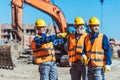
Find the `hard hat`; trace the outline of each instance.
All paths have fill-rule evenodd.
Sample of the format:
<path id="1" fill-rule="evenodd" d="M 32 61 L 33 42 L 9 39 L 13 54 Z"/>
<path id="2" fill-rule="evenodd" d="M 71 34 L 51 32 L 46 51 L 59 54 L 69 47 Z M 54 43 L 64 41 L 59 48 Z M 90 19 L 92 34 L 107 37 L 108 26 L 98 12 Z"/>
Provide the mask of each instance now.
<path id="1" fill-rule="evenodd" d="M 98 18 L 94 17 L 93 17 L 89 19 L 88 25 L 100 25 L 100 22 Z"/>
<path id="2" fill-rule="evenodd" d="M 35 23 L 35 27 L 46 27 L 46 22 L 45 21 L 41 19 L 37 19 Z"/>
<path id="3" fill-rule="evenodd" d="M 85 20 L 84 22 L 83 18 L 79 17 L 76 17 L 74 20 L 74 24 L 78 24 L 76 25 L 81 24 L 85 24 Z"/>

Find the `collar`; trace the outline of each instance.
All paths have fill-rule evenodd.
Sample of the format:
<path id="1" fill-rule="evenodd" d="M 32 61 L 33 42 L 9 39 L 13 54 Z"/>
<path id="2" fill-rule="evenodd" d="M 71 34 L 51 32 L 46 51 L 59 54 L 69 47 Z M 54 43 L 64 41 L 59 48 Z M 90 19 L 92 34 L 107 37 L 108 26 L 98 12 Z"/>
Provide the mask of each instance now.
<path id="1" fill-rule="evenodd" d="M 90 33 L 89 34 L 90 38 L 97 38 L 99 33 L 92 33 L 94 34 Z"/>

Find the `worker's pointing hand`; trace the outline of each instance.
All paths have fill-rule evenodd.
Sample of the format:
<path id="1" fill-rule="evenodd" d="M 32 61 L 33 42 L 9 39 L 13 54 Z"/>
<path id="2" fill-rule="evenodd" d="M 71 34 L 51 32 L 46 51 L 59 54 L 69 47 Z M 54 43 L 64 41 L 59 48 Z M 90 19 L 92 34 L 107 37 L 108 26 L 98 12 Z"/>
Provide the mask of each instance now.
<path id="1" fill-rule="evenodd" d="M 57 37 L 60 38 L 65 38 L 67 34 L 68 33 L 63 32 L 65 33 L 61 33 L 57 34 Z"/>

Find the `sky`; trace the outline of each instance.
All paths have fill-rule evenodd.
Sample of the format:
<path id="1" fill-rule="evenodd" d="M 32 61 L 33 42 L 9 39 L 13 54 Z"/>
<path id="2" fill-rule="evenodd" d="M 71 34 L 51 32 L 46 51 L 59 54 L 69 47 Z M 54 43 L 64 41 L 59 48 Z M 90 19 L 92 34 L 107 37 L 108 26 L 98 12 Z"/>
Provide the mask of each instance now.
<path id="1" fill-rule="evenodd" d="M 108 37 L 109 38 L 119 39 L 120 41 L 120 0 L 104 0 L 102 14 L 103 18 L 101 20 L 101 5 L 100 0 L 50 0 L 55 2 L 53 3 L 58 6 L 61 9 L 65 16 L 67 23 L 73 23 L 75 17 L 82 17 L 87 23 L 89 19 L 90 18 L 94 16 L 97 17 L 101 21 L 102 25 L 101 27 L 100 25 L 100 32 L 106 34 Z M 47 24 L 52 23 L 52 20 L 50 16 L 44 13 L 43 12 L 32 7 L 30 5 L 24 4 L 23 19 L 23 24 L 34 24 L 36 19 L 41 18 L 45 20 Z M 12 0 L 0 0 L 0 24 L 11 24 L 11 5 L 10 1 Z"/>

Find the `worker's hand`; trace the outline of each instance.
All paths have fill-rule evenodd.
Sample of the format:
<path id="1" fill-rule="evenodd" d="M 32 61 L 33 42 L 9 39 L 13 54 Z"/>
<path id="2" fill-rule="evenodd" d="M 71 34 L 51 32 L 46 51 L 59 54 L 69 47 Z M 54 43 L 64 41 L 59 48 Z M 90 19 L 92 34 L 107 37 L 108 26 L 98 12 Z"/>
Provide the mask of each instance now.
<path id="1" fill-rule="evenodd" d="M 111 66 L 109 65 L 105 65 L 104 68 L 104 72 L 107 72 L 111 70 Z"/>
<path id="2" fill-rule="evenodd" d="M 67 33 L 70 34 L 75 34 L 76 32 L 76 31 L 75 27 L 71 26 L 67 28 Z"/>
<path id="3" fill-rule="evenodd" d="M 87 60 L 87 56 L 86 55 L 82 55 L 80 60 L 82 60 L 80 61 L 84 64 L 86 64 Z"/>
<path id="4" fill-rule="evenodd" d="M 61 33 L 57 34 L 57 37 L 60 38 L 65 38 L 67 34 L 68 33 L 63 32 L 65 33 Z"/>

